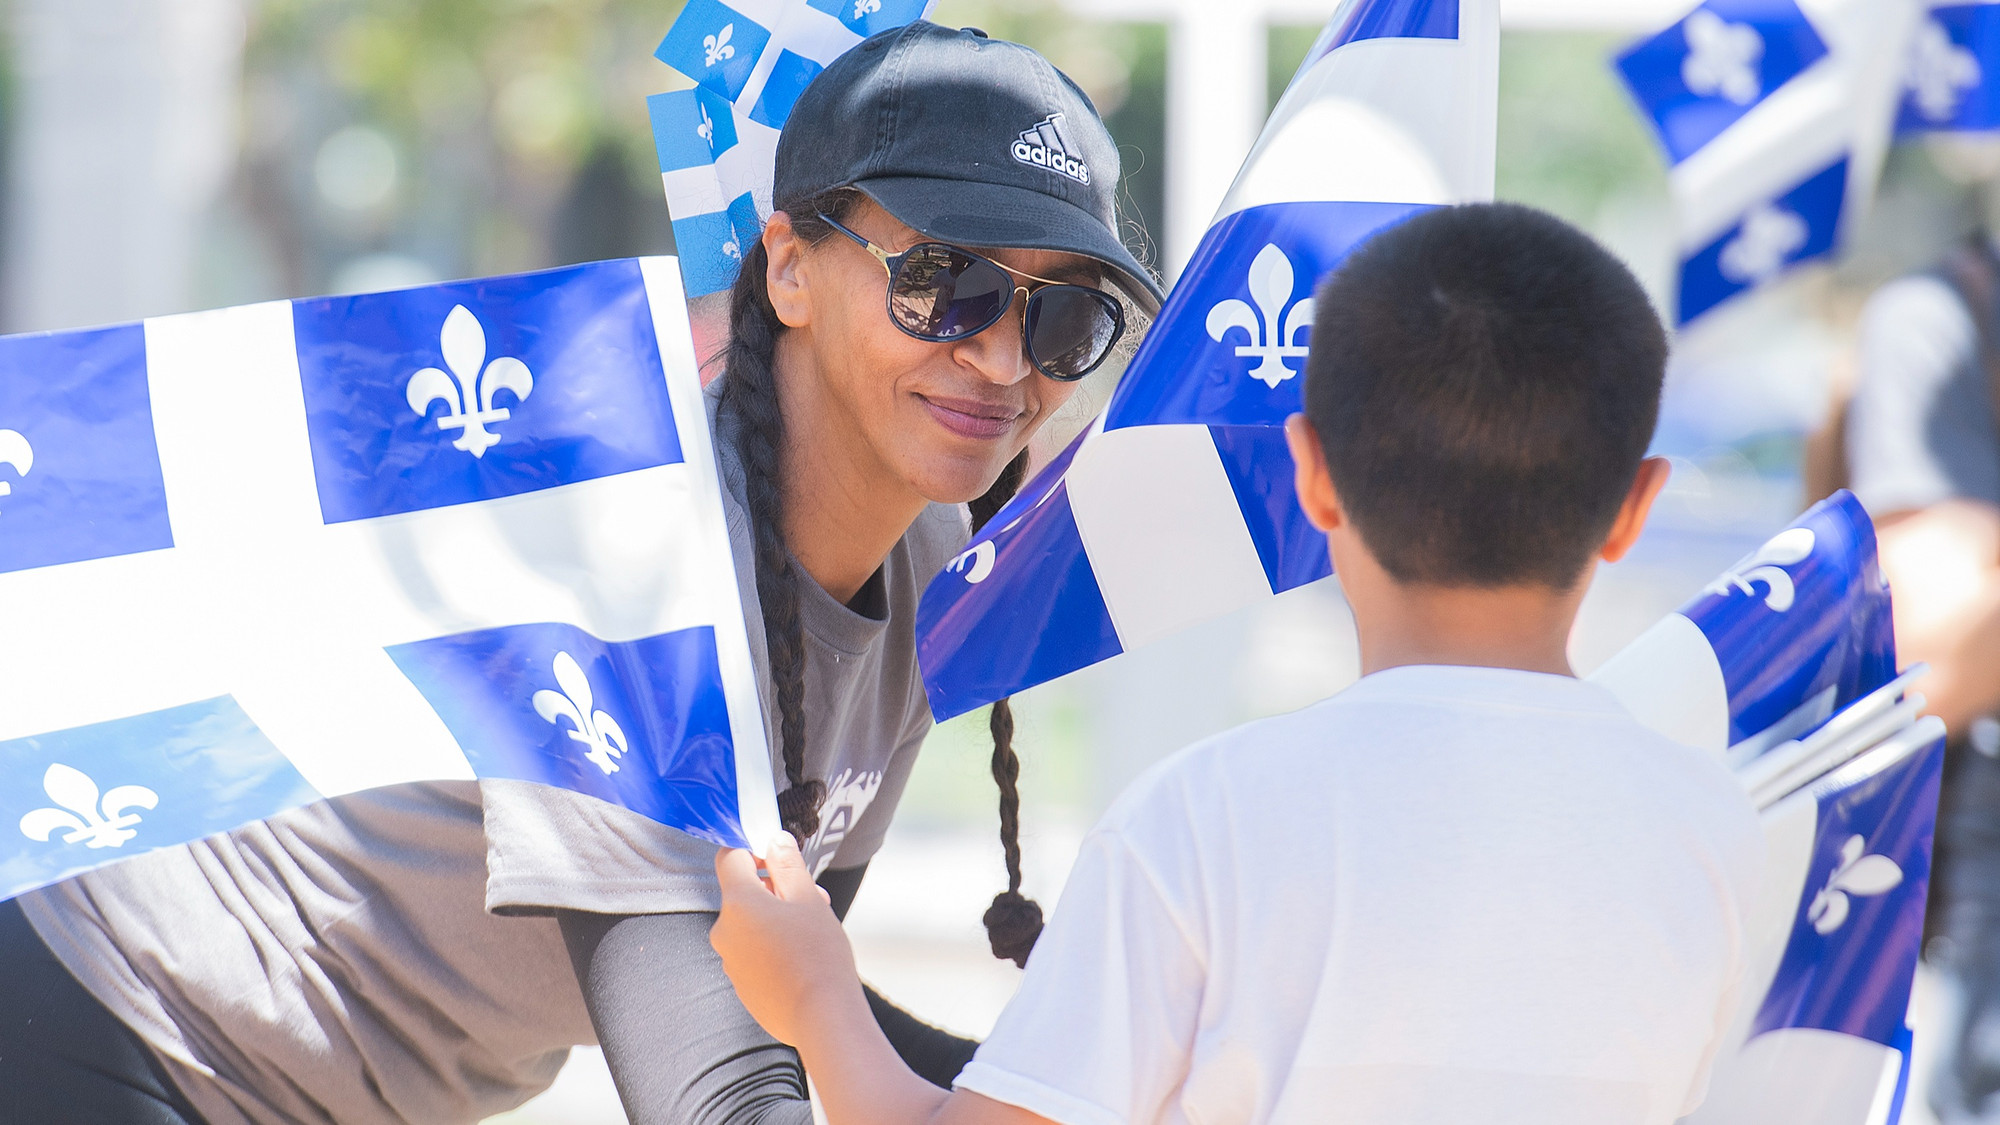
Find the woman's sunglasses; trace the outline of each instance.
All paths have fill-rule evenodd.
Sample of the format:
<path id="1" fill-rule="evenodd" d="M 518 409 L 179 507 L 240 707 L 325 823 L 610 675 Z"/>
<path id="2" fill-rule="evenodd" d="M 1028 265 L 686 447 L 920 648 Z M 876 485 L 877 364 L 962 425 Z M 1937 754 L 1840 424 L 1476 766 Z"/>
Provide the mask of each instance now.
<path id="1" fill-rule="evenodd" d="M 1104 290 L 1038 278 L 945 243 L 925 242 L 893 255 L 822 212 L 819 218 L 866 249 L 888 270 L 887 308 L 892 321 L 907 335 L 932 343 L 965 339 L 997 323 L 1007 312 L 1017 291 L 1026 295 L 1022 333 L 1027 356 L 1041 373 L 1060 382 L 1078 380 L 1101 364 L 1123 333 L 1125 325 L 1121 304 Z M 1038 283 L 1034 288 L 1015 284 L 1014 275 Z"/>

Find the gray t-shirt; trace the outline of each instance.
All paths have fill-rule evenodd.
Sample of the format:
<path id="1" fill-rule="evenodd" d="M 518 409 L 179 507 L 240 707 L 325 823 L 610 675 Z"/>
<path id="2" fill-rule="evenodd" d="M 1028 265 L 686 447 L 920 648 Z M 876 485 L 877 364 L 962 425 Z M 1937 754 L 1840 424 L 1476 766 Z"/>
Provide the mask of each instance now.
<path id="1" fill-rule="evenodd" d="M 553 909 L 622 914 L 716 910 L 712 845 L 592 798 L 520 781 L 408 784 L 325 801 L 189 845 L 152 852 L 19 899 L 38 933 L 76 978 L 152 1047 L 211 1125 L 341 1122 L 345 1125 L 439 1125 L 477 1120 L 520 1104 L 551 1083 L 572 1045 L 596 1041 Z M 815 868 L 860 866 L 878 849 L 930 721 L 915 658 L 913 624 L 922 587 L 968 539 L 964 508 L 931 505 L 893 550 L 853 610 L 805 579 L 799 592 L 806 642 L 807 773 L 829 784 L 820 831 L 806 851 Z M 752 538 L 728 418 L 716 423 L 717 386 L 707 397 L 725 489 L 726 514 L 769 730 L 777 730 L 752 567 Z"/>
<path id="2" fill-rule="evenodd" d="M 1978 334 L 1970 312 L 1951 285 L 1936 277 L 1919 274 L 1884 285 L 1868 302 L 1860 321 L 1858 382 L 1848 422 L 1847 449 L 1853 490 L 1873 516 L 1923 508 L 1957 496 L 2000 504 L 2000 424 L 1996 424 L 1993 395 L 1978 356 Z"/>

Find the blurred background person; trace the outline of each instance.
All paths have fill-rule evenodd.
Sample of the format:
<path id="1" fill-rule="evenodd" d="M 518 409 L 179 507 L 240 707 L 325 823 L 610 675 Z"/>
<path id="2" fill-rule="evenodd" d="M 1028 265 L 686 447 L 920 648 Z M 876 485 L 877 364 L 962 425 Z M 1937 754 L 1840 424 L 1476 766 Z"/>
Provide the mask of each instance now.
<path id="1" fill-rule="evenodd" d="M 1844 483 L 1853 489 L 1876 522 L 1883 570 L 1892 587 L 1899 656 L 1905 665 L 1927 662 L 1931 670 L 1917 687 L 1952 733 L 1937 832 L 1928 955 L 1949 983 L 1952 1002 L 1941 1040 L 1943 1058 L 1930 1086 L 1931 1105 L 1944 1123 L 2000 1120 L 2000 947 L 2000 725 L 1993 717 L 2000 704 L 2000 396 L 2000 246 L 1993 238 L 1996 196 L 1991 176 L 2000 170 L 2000 140 L 1950 135 L 1927 140 L 1939 159 L 1981 185 L 1987 222 L 1927 269 L 1892 281 L 1870 296 L 1857 325 L 1854 397 L 1845 407 L 1842 450 L 1828 452 L 1835 463 L 1810 491 Z"/>

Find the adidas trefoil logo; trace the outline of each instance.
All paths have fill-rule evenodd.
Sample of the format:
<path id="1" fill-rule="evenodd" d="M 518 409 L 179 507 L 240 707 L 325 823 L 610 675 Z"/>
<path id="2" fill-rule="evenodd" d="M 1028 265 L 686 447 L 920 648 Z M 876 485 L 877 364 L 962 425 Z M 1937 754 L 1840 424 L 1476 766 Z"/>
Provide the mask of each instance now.
<path id="1" fill-rule="evenodd" d="M 1085 185 L 1090 184 L 1090 172 L 1085 162 L 1071 155 L 1071 148 L 1061 128 L 1065 115 L 1057 111 L 1022 133 L 1011 146 L 1012 157 L 1018 162 L 1051 170 Z"/>

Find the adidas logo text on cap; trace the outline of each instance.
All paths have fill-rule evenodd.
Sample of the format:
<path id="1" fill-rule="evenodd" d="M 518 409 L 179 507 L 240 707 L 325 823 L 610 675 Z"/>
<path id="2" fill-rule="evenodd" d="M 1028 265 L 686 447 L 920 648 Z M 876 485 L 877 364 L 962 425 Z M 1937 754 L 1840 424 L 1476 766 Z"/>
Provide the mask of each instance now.
<path id="1" fill-rule="evenodd" d="M 1086 163 L 1069 155 L 1069 147 L 1060 129 L 1065 114 L 1058 112 L 1050 115 L 1029 129 L 1022 132 L 1011 146 L 1011 156 L 1018 162 L 1052 170 L 1085 185 L 1090 184 L 1090 173 Z"/>

